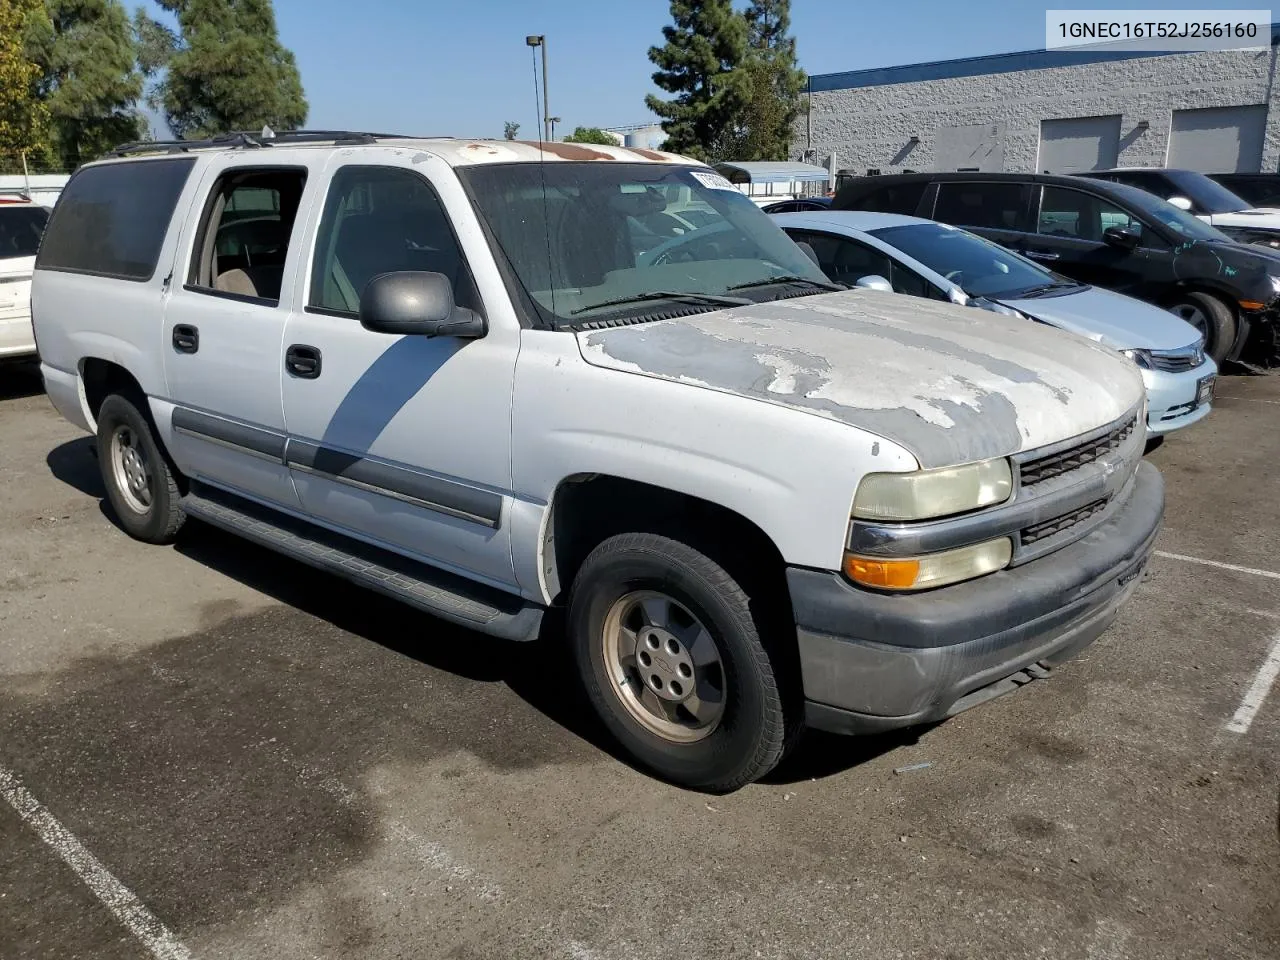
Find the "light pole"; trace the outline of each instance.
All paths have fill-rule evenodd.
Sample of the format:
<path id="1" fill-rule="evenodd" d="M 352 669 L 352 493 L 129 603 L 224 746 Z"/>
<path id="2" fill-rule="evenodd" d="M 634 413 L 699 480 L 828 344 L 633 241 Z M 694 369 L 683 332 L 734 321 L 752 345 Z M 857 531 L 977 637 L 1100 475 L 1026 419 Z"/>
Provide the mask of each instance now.
<path id="1" fill-rule="evenodd" d="M 545 35 L 528 35 L 526 39 L 526 44 L 531 47 L 541 47 L 543 82 L 543 112 L 544 136 L 549 141 L 553 139 L 552 130 L 552 122 L 549 110 L 548 73 L 547 44 Z"/>
<path id="2" fill-rule="evenodd" d="M 560 117 L 549 117 L 550 139 L 554 142 L 555 134 L 555 128 L 556 124 L 562 122 Z"/>

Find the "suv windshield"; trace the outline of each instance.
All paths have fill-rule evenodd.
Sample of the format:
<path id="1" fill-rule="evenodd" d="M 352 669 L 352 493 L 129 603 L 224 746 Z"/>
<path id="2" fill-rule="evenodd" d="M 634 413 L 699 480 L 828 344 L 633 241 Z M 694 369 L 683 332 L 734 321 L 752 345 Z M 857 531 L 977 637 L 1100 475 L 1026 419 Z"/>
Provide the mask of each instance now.
<path id="1" fill-rule="evenodd" d="M 1230 238 L 1214 227 L 1195 216 L 1142 189 L 1121 184 L 1114 184 L 1110 188 L 1131 207 L 1148 218 L 1156 221 L 1182 238 L 1188 240 L 1202 240 L 1230 242 Z"/>
<path id="2" fill-rule="evenodd" d="M 559 161 L 547 163 L 492 164 L 458 168 L 478 211 L 544 323 L 554 326 L 588 322 L 624 315 L 640 317 L 677 303 L 684 309 L 717 309 L 731 299 L 742 302 L 772 299 L 788 286 L 817 292 L 833 289 L 820 270 L 771 218 L 721 176 L 701 168 L 655 164 Z"/>
<path id="3" fill-rule="evenodd" d="M 1248 209 L 1251 205 L 1237 194 L 1201 173 L 1190 171 L 1171 171 L 1168 176 L 1173 185 L 1206 214 L 1228 213 Z"/>
<path id="4" fill-rule="evenodd" d="M 48 219 L 48 211 L 39 206 L 25 206 L 7 207 L 0 204 L 0 260 L 28 257 L 33 257 L 37 254 L 42 234 Z"/>
<path id="5" fill-rule="evenodd" d="M 920 223 L 870 230 L 871 234 L 947 278 L 972 296 L 994 298 L 1005 297 L 1014 298 L 1031 290 L 1061 285 L 1064 289 L 1074 283 L 973 234 L 939 223 Z"/>

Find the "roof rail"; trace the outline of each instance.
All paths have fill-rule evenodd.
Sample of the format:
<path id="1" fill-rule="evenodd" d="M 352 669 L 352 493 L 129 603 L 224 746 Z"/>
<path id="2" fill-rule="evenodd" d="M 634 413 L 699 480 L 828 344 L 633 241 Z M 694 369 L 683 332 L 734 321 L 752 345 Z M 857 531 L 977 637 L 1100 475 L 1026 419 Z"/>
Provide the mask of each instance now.
<path id="1" fill-rule="evenodd" d="M 262 132 L 234 132 L 203 139 L 141 141 L 122 144 L 107 154 L 116 157 L 149 152 L 183 153 L 198 149 L 237 148 L 255 149 L 281 144 L 327 143 L 344 144 L 371 144 L 383 139 L 402 139 L 408 135 L 332 130 L 298 130 L 278 133 Z"/>
<path id="2" fill-rule="evenodd" d="M 7 197 L 12 196 L 16 196 L 24 200 L 31 201 L 31 195 L 27 187 L 0 187 L 0 196 Z"/>

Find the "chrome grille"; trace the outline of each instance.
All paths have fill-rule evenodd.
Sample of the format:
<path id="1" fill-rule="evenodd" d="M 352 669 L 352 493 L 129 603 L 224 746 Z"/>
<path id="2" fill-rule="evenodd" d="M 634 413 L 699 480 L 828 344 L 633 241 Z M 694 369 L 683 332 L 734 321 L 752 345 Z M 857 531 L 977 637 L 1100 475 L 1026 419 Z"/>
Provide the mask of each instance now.
<path id="1" fill-rule="evenodd" d="M 1176 350 L 1164 351 L 1149 351 L 1148 356 L 1149 362 L 1152 369 L 1168 372 L 1183 372 L 1201 365 L 1204 361 L 1204 356 L 1202 350 L 1199 346 L 1192 346 Z"/>
<path id="2" fill-rule="evenodd" d="M 1132 434 L 1137 422 L 1136 415 L 1107 433 L 1059 452 L 1023 462 L 1020 466 L 1021 485 L 1025 488 L 1057 477 L 1096 461 L 1106 454 L 1119 448 Z"/>
<path id="3" fill-rule="evenodd" d="M 1020 533 L 1021 543 L 1025 546 L 1058 534 L 1086 520 L 1104 510 L 1107 505 L 1107 499 L 1100 499 L 1075 510 L 1052 519 L 1022 529 Z"/>

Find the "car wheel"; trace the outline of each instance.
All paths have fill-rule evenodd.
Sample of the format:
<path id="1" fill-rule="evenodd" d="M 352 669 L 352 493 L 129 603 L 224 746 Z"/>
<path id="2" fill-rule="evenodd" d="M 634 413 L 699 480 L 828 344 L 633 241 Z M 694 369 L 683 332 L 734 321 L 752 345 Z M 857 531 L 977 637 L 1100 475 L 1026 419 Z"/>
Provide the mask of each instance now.
<path id="1" fill-rule="evenodd" d="M 585 559 L 571 590 L 568 625 L 578 670 L 591 703 L 612 735 L 641 764 L 674 783 L 715 792 L 732 791 L 766 774 L 780 761 L 799 730 L 801 709 L 785 692 L 793 689 L 780 657 L 771 657 L 747 595 L 736 579 L 714 560 L 682 542 L 654 534 L 623 534 L 604 541 Z"/>
<path id="2" fill-rule="evenodd" d="M 1184 295 L 1183 299 L 1171 306 L 1170 311 L 1197 329 L 1205 339 L 1205 350 L 1219 366 L 1223 363 L 1235 340 L 1237 329 L 1236 319 L 1230 307 L 1213 295 L 1199 292 L 1192 292 Z"/>
<path id="3" fill-rule="evenodd" d="M 149 418 L 143 414 L 133 399 L 113 393 L 104 400 L 97 418 L 97 442 L 98 458 L 108 499 L 120 525 L 131 537 L 146 542 L 160 544 L 172 542 L 185 519 L 180 503 L 181 494 L 174 471 L 161 450 Z"/>

